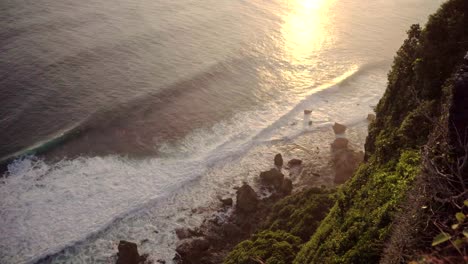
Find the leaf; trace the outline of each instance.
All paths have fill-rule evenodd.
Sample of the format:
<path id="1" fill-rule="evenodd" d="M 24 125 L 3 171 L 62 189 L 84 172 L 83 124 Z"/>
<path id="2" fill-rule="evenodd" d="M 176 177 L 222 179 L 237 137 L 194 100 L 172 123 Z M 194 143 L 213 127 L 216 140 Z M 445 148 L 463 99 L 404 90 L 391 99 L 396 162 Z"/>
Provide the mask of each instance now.
<path id="1" fill-rule="evenodd" d="M 450 227 L 454 230 L 456 230 L 458 228 L 459 224 L 454 224 Z"/>
<path id="2" fill-rule="evenodd" d="M 444 232 L 442 232 L 434 238 L 432 244 L 432 246 L 435 246 L 444 242 L 448 241 L 451 237 L 450 235 Z"/>
<path id="3" fill-rule="evenodd" d="M 468 207 L 468 200 L 465 200 L 464 203 L 464 205 Z"/>
<path id="4" fill-rule="evenodd" d="M 463 235 L 468 238 L 468 230 L 466 229 L 463 230 Z"/>
<path id="5" fill-rule="evenodd" d="M 466 217 L 463 213 L 459 212 L 455 214 L 455 216 L 459 223 L 463 223 L 463 221 L 464 221 Z"/>

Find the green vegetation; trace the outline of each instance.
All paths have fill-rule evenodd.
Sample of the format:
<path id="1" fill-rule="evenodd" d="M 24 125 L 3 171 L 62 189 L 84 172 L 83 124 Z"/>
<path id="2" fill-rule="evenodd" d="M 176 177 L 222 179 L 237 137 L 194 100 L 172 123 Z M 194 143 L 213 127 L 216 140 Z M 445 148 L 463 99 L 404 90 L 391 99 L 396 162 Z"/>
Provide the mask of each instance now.
<path id="1" fill-rule="evenodd" d="M 334 202 L 333 197 L 334 190 L 314 188 L 286 197 L 274 206 L 271 213 L 261 229 L 263 230 L 249 239 L 238 244 L 225 260 L 224 264 L 256 264 L 260 261 L 269 264 L 289 264 L 293 261 L 302 244 L 309 239 L 310 235 L 314 232 L 320 222 L 327 214 Z"/>

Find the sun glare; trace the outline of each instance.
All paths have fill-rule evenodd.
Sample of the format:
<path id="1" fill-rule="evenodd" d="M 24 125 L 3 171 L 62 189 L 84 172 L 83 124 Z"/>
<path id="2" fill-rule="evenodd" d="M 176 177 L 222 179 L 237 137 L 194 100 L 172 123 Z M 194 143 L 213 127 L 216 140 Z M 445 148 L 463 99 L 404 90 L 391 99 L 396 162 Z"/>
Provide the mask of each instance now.
<path id="1" fill-rule="evenodd" d="M 295 0 L 290 5 L 291 9 L 286 18 L 282 29 L 282 33 L 285 44 L 285 51 L 289 56 L 293 64 L 303 64 L 307 60 L 317 51 L 322 48 L 324 44 L 328 41 L 330 27 L 329 18 L 329 8 L 335 0 Z"/>

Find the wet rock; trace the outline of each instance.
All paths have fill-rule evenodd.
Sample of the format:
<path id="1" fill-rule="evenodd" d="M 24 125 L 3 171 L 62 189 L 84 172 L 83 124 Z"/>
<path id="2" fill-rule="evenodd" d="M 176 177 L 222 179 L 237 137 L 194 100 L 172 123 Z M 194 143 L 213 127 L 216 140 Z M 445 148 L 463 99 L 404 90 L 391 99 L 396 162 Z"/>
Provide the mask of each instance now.
<path id="1" fill-rule="evenodd" d="M 233 199 L 231 198 L 221 198 L 220 200 L 224 207 L 225 206 L 232 206 L 233 204 Z"/>
<path id="2" fill-rule="evenodd" d="M 314 121 L 309 121 L 308 124 L 310 126 L 312 126 L 313 122 Z"/>
<path id="3" fill-rule="evenodd" d="M 261 183 L 268 186 L 272 186 L 277 189 L 279 189 L 281 187 L 284 177 L 284 175 L 278 170 L 274 168 L 268 171 L 261 172 L 260 177 Z"/>
<path id="4" fill-rule="evenodd" d="M 284 166 L 283 165 L 283 159 L 281 154 L 276 154 L 274 158 L 274 165 L 280 167 Z"/>
<path id="5" fill-rule="evenodd" d="M 208 240 L 204 238 L 194 238 L 190 239 L 186 239 L 179 242 L 176 248 L 177 253 L 183 261 L 181 262 L 184 263 L 199 263 L 198 261 L 205 251 L 206 251 L 210 248 L 210 244 Z"/>
<path id="6" fill-rule="evenodd" d="M 368 114 L 367 119 L 370 123 L 371 122 L 375 120 L 376 119 L 376 115 L 374 114 Z"/>
<path id="7" fill-rule="evenodd" d="M 345 125 L 339 123 L 335 123 L 332 128 L 333 128 L 335 134 L 341 134 L 345 133 L 345 132 L 347 128 Z"/>
<path id="8" fill-rule="evenodd" d="M 312 112 L 312 110 L 310 110 L 306 109 L 305 111 L 304 109 L 304 114 L 306 115 L 310 115 Z"/>
<path id="9" fill-rule="evenodd" d="M 138 252 L 137 245 L 136 243 L 135 243 L 122 240 L 119 242 L 118 249 L 118 258 L 116 263 L 119 264 L 136 264 L 143 263 L 147 260 L 147 255 L 144 255 L 140 256 Z"/>
<path id="10" fill-rule="evenodd" d="M 282 185 L 280 189 L 281 194 L 286 195 L 290 195 L 292 192 L 293 187 L 292 180 L 288 178 L 285 178 L 283 181 Z"/>
<path id="11" fill-rule="evenodd" d="M 238 211 L 246 213 L 255 211 L 257 208 L 258 203 L 258 199 L 257 195 L 253 189 L 247 184 L 243 183 L 245 184 L 237 190 L 236 199 L 236 208 Z"/>
<path id="12" fill-rule="evenodd" d="M 345 138 L 336 138 L 332 144 L 331 145 L 332 149 L 335 150 L 343 149 L 347 149 L 348 147 L 349 140 Z"/>
<path id="13" fill-rule="evenodd" d="M 291 159 L 288 163 L 288 167 L 300 166 L 302 164 L 302 160 L 298 159 Z"/>

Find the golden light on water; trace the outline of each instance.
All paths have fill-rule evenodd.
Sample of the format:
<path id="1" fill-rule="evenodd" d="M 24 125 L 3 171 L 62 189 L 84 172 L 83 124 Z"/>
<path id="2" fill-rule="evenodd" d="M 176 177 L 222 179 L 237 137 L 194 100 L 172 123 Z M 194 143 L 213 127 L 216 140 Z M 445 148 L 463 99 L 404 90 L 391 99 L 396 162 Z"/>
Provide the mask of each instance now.
<path id="1" fill-rule="evenodd" d="M 330 14 L 329 10 L 335 1 L 336 0 L 295 0 L 287 3 L 291 11 L 286 15 L 284 24 L 281 31 L 284 40 L 285 50 L 292 64 L 308 64 L 308 62 L 314 54 L 324 47 L 330 40 L 332 26 L 330 23 Z"/>

